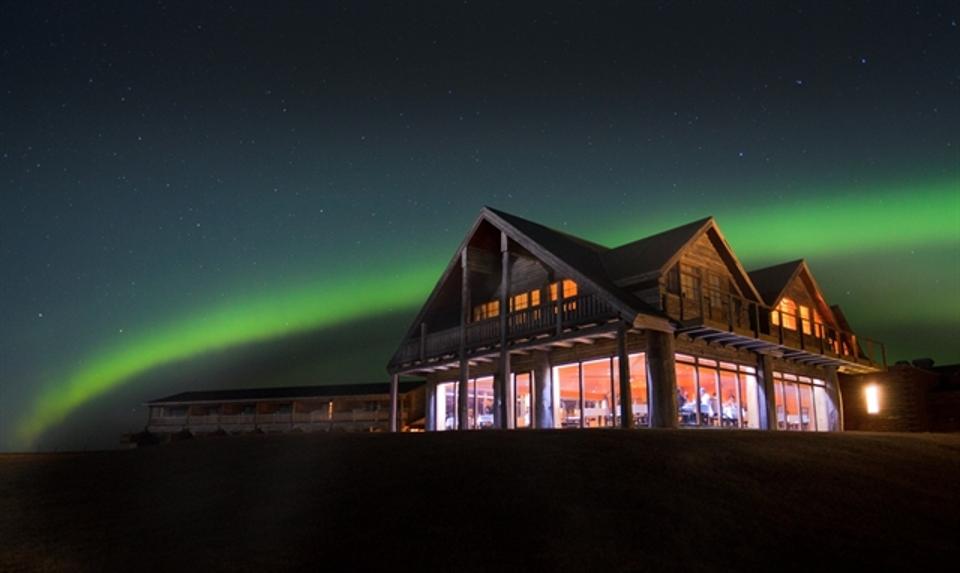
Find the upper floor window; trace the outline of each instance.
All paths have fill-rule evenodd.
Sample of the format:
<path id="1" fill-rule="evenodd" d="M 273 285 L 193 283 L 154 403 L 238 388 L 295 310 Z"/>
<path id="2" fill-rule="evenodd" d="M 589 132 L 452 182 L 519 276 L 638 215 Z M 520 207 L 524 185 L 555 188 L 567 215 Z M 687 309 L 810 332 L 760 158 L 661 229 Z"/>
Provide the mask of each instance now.
<path id="1" fill-rule="evenodd" d="M 532 307 L 539 306 L 541 299 L 541 292 L 538 288 L 531 291 L 518 294 L 513 296 L 510 301 L 511 311 L 517 311 Z"/>
<path id="2" fill-rule="evenodd" d="M 499 315 L 499 300 L 494 300 L 478 305 L 473 308 L 473 321 L 478 321 L 493 318 Z"/>
<path id="3" fill-rule="evenodd" d="M 783 328 L 793 330 L 797 330 L 797 303 L 792 299 L 784 296 L 781 300 L 777 308 L 771 312 L 771 323 L 776 326 L 782 324 Z"/>
<path id="4" fill-rule="evenodd" d="M 564 281 L 552 283 L 550 286 L 550 297 L 551 301 L 557 300 L 559 291 L 562 293 L 562 298 L 570 298 L 575 297 L 578 293 L 578 285 L 573 280 L 567 279 L 562 280 Z M 562 285 L 562 292 L 561 290 L 561 283 Z"/>
<path id="5" fill-rule="evenodd" d="M 542 289 L 534 289 L 529 291 L 516 294 L 509 298 L 509 312 L 514 312 L 540 306 L 542 299 Z M 578 284 L 568 278 L 549 285 L 550 300 L 555 301 L 561 292 L 564 299 L 575 297 L 578 293 Z M 500 313 L 500 300 L 493 300 L 474 306 L 472 312 L 472 321 L 479 321 L 497 317 Z"/>

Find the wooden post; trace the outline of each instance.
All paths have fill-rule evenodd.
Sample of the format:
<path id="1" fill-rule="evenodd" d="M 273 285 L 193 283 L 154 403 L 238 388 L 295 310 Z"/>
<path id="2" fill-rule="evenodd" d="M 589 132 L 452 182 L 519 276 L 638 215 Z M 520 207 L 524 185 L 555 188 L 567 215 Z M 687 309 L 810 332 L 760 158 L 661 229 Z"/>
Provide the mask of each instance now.
<path id="1" fill-rule="evenodd" d="M 390 387 L 390 401 L 389 424 L 389 432 L 399 432 L 399 374 L 393 374 L 391 378 Z"/>
<path id="2" fill-rule="evenodd" d="M 469 319 L 470 301 L 469 274 L 467 256 L 468 247 L 466 245 L 461 253 L 462 280 L 461 297 L 461 310 L 459 356 L 460 362 L 458 392 L 458 409 L 457 424 L 458 430 L 464 430 L 469 428 L 468 380 L 469 376 L 469 362 L 467 356 L 466 326 Z"/>
<path id="3" fill-rule="evenodd" d="M 634 420 L 632 408 L 632 394 L 630 382 L 630 372 L 629 357 L 626 347 L 626 340 L 627 324 L 621 324 L 617 333 L 617 344 L 620 390 L 621 427 L 628 429 L 634 427 Z"/>
<path id="4" fill-rule="evenodd" d="M 585 428 L 584 411 L 585 402 L 584 397 L 583 370 L 583 365 L 582 361 L 578 361 L 578 386 L 579 396 L 578 400 L 579 418 L 579 428 Z"/>
<path id="5" fill-rule="evenodd" d="M 610 392 L 611 402 L 610 401 L 611 427 L 617 427 L 618 423 L 618 415 L 616 406 L 617 402 L 616 398 L 617 396 L 616 392 L 615 379 L 616 381 L 613 363 L 613 358 L 611 357 L 609 361 Z"/>
<path id="6" fill-rule="evenodd" d="M 775 389 L 773 375 L 772 357 L 763 353 L 759 358 L 757 366 L 759 371 L 758 374 L 758 380 L 762 396 L 762 402 L 760 410 L 760 419 L 759 424 L 761 429 L 770 430 L 778 430 Z"/>
<path id="7" fill-rule="evenodd" d="M 506 233 L 501 231 L 501 270 L 500 293 L 500 358 L 499 371 L 495 381 L 495 422 L 495 427 L 502 429 L 512 429 L 515 425 L 513 390 L 511 382 L 511 363 L 508 345 L 508 327 L 510 292 L 511 285 L 510 276 L 509 242 Z"/>
<path id="8" fill-rule="evenodd" d="M 648 382 L 650 386 L 650 395 L 649 406 L 651 427 L 662 428 L 676 428 L 678 423 L 676 371 L 674 349 L 674 338 L 672 333 L 650 330 L 646 330 L 647 352 L 646 360 L 647 364 Z"/>
<path id="9" fill-rule="evenodd" d="M 436 431 L 437 422 L 436 417 L 436 381 L 428 379 L 425 385 L 425 431 Z"/>
<path id="10" fill-rule="evenodd" d="M 533 392 L 535 399 L 535 418 L 536 428 L 554 428 L 552 373 L 549 352 L 538 351 L 533 354 Z"/>

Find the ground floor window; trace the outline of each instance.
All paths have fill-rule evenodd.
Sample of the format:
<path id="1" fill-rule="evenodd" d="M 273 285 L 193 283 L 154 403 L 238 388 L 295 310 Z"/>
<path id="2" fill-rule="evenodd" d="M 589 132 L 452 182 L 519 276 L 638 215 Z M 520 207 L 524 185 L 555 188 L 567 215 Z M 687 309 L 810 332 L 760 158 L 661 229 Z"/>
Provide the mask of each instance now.
<path id="1" fill-rule="evenodd" d="M 831 401 L 829 397 L 823 380 L 794 374 L 774 371 L 773 376 L 778 428 L 782 430 L 801 431 L 828 431 L 830 427 L 829 409 Z"/>
<path id="2" fill-rule="evenodd" d="M 619 424 L 619 361 L 615 356 L 600 359 L 560 365 L 553 368 L 553 388 L 555 409 L 555 428 L 582 428 L 613 427 Z M 631 408 L 637 425 L 648 425 L 648 393 L 644 353 L 630 355 Z"/>
<path id="3" fill-rule="evenodd" d="M 515 404 L 515 428 L 528 428 L 533 427 L 534 423 L 533 418 L 533 398 L 532 377 L 529 372 L 514 374 L 513 377 Z"/>
<path id="4" fill-rule="evenodd" d="M 467 428 L 472 429 L 485 429 L 494 427 L 494 400 L 493 377 L 472 378 L 468 380 L 467 391 L 468 413 Z M 437 383 L 436 392 L 437 430 L 453 430 L 458 428 L 458 403 L 459 381 Z"/>
<path id="5" fill-rule="evenodd" d="M 706 426 L 759 429 L 759 401 L 756 367 L 680 354 L 676 354 L 676 365 L 678 418 L 681 426 Z"/>

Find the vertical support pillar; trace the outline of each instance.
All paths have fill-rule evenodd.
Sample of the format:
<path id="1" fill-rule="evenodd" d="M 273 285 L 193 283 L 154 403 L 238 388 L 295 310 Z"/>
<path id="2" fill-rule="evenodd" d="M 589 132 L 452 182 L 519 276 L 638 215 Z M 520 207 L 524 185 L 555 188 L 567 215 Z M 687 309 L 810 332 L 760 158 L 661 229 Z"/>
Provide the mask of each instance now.
<path id="1" fill-rule="evenodd" d="M 647 330 L 646 335 L 648 343 L 646 359 L 650 389 L 650 413 L 651 427 L 662 428 L 676 428 L 678 423 L 676 368 L 675 364 L 674 337 L 672 333 L 651 330 Z"/>
<path id="2" fill-rule="evenodd" d="M 767 430 L 774 430 L 778 429 L 775 389 L 773 377 L 773 372 L 772 357 L 763 353 L 759 358 L 758 365 L 759 373 L 758 380 L 760 384 L 760 389 L 762 397 L 762 407 L 760 413 L 760 428 Z"/>
<path id="3" fill-rule="evenodd" d="M 617 337 L 617 344 L 620 390 L 620 417 L 621 427 L 628 429 L 634 427 L 634 420 L 632 402 L 632 392 L 630 382 L 630 370 L 629 357 L 626 347 L 626 339 L 627 325 L 623 323 L 618 330 Z"/>
<path id="4" fill-rule="evenodd" d="M 389 432 L 399 432 L 399 375 L 394 373 L 391 377 L 390 386 L 390 401 L 389 424 Z"/>
<path id="5" fill-rule="evenodd" d="M 461 310 L 459 355 L 460 363 L 458 389 L 458 411 L 457 422 L 458 430 L 469 429 L 469 412 L 468 395 L 469 363 L 466 351 L 467 345 L 467 334 L 466 330 L 469 319 L 470 303 L 470 296 L 469 273 L 467 256 L 468 246 L 464 246 L 461 252 L 462 283 L 461 290 Z"/>
<path id="6" fill-rule="evenodd" d="M 494 422 L 496 427 L 502 429 L 512 429 L 515 425 L 513 389 L 511 373 L 510 355 L 508 345 L 508 331 L 510 310 L 509 306 L 511 285 L 510 279 L 509 241 L 505 232 L 501 232 L 500 250 L 501 254 L 501 271 L 499 307 L 499 326 L 500 356 L 498 372 L 494 382 L 495 399 Z"/>
<path id="7" fill-rule="evenodd" d="M 436 393 L 436 381 L 428 379 L 425 384 L 425 431 L 436 431 L 437 424 Z"/>
<path id="8" fill-rule="evenodd" d="M 536 428 L 544 429 L 553 428 L 554 424 L 552 373 L 549 352 L 536 351 L 534 355 L 533 378 L 534 387 L 533 391 L 535 399 L 535 418 Z"/>
<path id="9" fill-rule="evenodd" d="M 837 367 L 831 366 L 827 368 L 826 393 L 831 402 L 828 406 L 829 431 L 844 431 L 844 425 L 842 399 L 838 377 Z"/>

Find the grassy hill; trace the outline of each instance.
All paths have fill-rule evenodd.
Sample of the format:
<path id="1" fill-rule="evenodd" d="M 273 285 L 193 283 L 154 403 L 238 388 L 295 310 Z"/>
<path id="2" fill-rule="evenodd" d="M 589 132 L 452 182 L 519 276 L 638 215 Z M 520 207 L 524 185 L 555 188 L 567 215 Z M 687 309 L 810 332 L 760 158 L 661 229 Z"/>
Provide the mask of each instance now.
<path id="1" fill-rule="evenodd" d="M 205 439 L 131 451 L 0 456 L 0 570 L 268 570 L 302 568 L 333 571 L 400 570 L 440 571 L 819 570 L 839 564 L 860 568 L 913 569 L 945 559 L 954 562 L 960 541 L 960 435 L 800 434 L 716 431 L 615 431 L 483 432 L 406 435 L 303 435 Z"/>

